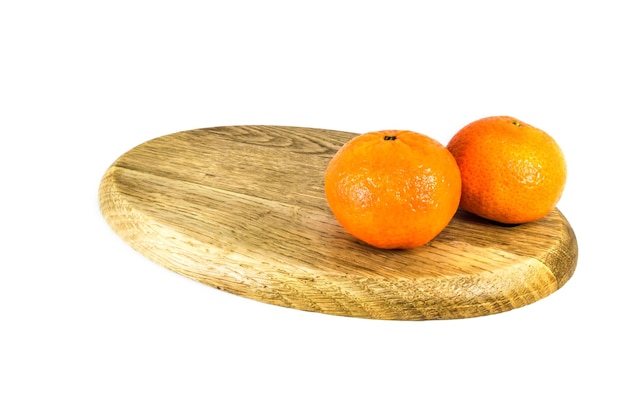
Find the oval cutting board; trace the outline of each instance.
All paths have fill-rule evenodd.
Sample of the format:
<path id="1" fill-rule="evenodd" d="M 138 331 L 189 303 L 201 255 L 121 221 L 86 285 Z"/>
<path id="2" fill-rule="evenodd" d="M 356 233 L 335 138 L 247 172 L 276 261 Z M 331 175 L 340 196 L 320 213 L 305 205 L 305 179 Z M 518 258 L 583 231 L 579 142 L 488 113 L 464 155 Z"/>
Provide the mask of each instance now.
<path id="1" fill-rule="evenodd" d="M 151 140 L 134 148 L 116 160 L 103 176 L 99 190 L 101 213 L 115 232 L 132 247 L 150 259 L 180 274 L 225 291 L 269 304 L 329 314 L 376 319 L 417 320 L 465 318 L 498 313 L 530 304 L 549 295 L 564 285 L 575 271 L 578 252 L 576 237 L 566 218 L 556 209 L 540 221 L 516 226 L 504 226 L 488 222 L 460 210 L 446 229 L 427 245 L 412 250 L 381 250 L 365 245 L 347 234 L 335 220 L 326 203 L 323 188 L 323 177 L 326 165 L 341 145 L 358 134 L 330 130 L 272 126 L 227 126 L 180 132 Z"/>

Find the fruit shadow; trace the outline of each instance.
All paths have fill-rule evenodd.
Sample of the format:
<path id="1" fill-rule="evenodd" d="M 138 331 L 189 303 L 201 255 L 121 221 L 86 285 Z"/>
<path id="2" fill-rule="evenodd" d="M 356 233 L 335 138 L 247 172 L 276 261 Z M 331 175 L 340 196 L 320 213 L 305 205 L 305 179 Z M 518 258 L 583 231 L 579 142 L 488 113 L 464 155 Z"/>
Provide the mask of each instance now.
<path id="1" fill-rule="evenodd" d="M 483 225 L 489 225 L 501 227 L 506 228 L 514 228 L 519 226 L 522 224 L 514 224 L 504 223 L 492 220 L 486 219 L 477 215 L 464 210 L 461 208 L 459 208 L 453 218 L 453 220 L 459 220 L 468 223 Z"/>

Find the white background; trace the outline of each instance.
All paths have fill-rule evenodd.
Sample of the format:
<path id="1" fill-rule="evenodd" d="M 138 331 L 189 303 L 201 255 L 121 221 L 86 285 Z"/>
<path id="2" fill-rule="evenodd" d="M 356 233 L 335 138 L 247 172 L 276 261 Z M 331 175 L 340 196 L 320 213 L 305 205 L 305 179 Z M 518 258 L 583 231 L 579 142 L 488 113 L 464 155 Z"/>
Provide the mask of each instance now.
<path id="1" fill-rule="evenodd" d="M 165 415 L 536 414 L 625 414 L 623 219 L 619 197 L 624 187 L 623 153 L 625 96 L 624 13 L 619 1 L 493 1 L 383 2 L 175 1 L 58 1 L 6 1 L 0 7 L 0 156 L 2 248 L 0 270 L 0 415 Z M 388 128 L 411 129 L 445 143 L 462 126 L 485 115 L 513 115 L 550 133 L 563 147 L 569 166 L 568 183 L 559 207 L 575 229 L 580 249 L 577 271 L 565 287 L 536 304 L 498 315 L 457 321 L 389 322 L 335 317 L 271 306 L 221 292 L 173 273 L 139 255 L 113 233 L 100 215 L 96 193 L 102 174 L 119 155 L 152 138 L 187 129 L 238 124 L 275 124 L 363 132 Z"/>

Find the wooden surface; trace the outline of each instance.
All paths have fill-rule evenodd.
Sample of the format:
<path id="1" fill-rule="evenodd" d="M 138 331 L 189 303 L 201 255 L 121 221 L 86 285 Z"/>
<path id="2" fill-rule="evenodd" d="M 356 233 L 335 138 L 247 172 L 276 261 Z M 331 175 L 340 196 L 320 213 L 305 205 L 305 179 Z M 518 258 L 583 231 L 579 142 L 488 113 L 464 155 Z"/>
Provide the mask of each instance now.
<path id="1" fill-rule="evenodd" d="M 448 227 L 429 244 L 412 250 L 379 250 L 360 243 L 346 233 L 336 222 L 326 204 L 323 189 L 323 175 L 327 163 L 341 145 L 358 134 L 330 130 L 269 126 L 229 126 L 180 132 L 151 140 L 122 155 L 106 172 L 100 185 L 99 198 L 102 214 L 115 232 L 132 247 L 153 261 L 183 275 L 222 290 L 270 304 L 330 314 L 377 319 L 415 320 L 466 318 L 502 312 L 530 304 L 549 295 L 564 285 L 575 271 L 578 252 L 575 235 L 566 218 L 556 209 L 541 221 L 515 226 L 500 226 L 459 211 Z"/>

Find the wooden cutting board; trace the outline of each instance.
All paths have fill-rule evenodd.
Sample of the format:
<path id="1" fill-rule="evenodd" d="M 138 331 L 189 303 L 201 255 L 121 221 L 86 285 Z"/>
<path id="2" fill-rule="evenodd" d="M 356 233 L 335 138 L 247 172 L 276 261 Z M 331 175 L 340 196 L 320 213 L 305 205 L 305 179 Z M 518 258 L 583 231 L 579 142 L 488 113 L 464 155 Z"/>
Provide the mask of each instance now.
<path id="1" fill-rule="evenodd" d="M 105 220 L 124 241 L 151 260 L 180 274 L 227 292 L 275 305 L 329 314 L 376 319 L 413 320 L 466 318 L 497 313 L 530 304 L 551 294 L 564 285 L 574 273 L 578 254 L 576 237 L 566 218 L 556 209 L 540 221 L 516 226 L 503 226 L 486 221 L 460 210 L 446 229 L 427 245 L 412 250 L 386 250 L 376 249 L 356 241 L 339 226 L 326 204 L 323 188 L 323 177 L 326 165 L 341 145 L 358 134 L 321 129 L 270 126 L 228 126 L 180 132 L 153 139 L 129 151 L 114 162 L 104 175 L 99 188 L 100 207 Z"/>

